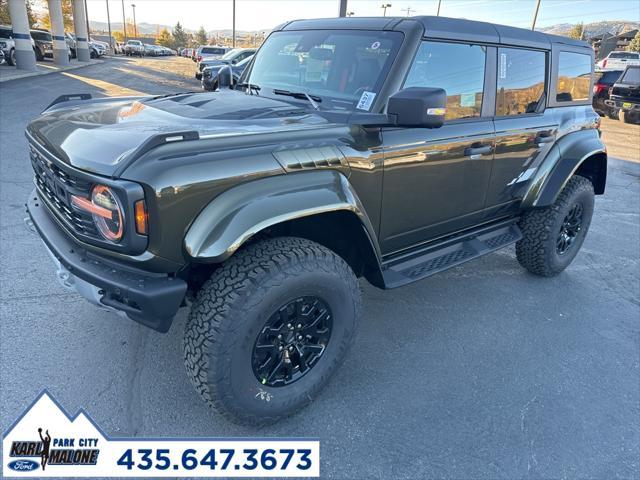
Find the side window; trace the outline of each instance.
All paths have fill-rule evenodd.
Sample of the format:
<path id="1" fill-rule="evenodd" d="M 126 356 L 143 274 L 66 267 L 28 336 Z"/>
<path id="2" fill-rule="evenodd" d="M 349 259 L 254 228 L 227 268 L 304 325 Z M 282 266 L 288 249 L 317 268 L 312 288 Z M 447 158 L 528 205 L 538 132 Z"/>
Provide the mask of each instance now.
<path id="1" fill-rule="evenodd" d="M 424 41 L 421 45 L 405 82 L 404 88 L 415 87 L 423 87 L 444 88 L 447 94 L 447 109 L 445 118 L 449 120 L 473 117 L 479 117 L 481 113 L 483 95 L 486 53 L 486 47 L 475 45 Z"/>
<path id="2" fill-rule="evenodd" d="M 558 72 L 556 101 L 560 102 L 577 101 L 589 100 L 592 68 L 592 63 L 590 55 L 569 52 L 559 52 Z"/>
<path id="3" fill-rule="evenodd" d="M 546 53 L 538 51 L 508 48 L 499 48 L 498 51 L 496 109 L 496 116 L 502 116 L 517 115 L 535 112 L 539 102 L 544 100 L 543 95 L 545 91 L 546 65 Z"/>

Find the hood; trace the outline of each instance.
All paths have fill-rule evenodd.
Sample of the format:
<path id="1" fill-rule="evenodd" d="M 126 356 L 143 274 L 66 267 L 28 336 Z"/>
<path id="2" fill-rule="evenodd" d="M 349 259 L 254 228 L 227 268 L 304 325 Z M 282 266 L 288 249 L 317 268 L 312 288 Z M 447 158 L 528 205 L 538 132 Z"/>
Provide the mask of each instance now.
<path id="1" fill-rule="evenodd" d="M 197 131 L 200 136 L 211 135 L 220 136 L 313 128 L 332 125 L 329 121 L 307 106 L 265 97 L 230 90 L 222 92 L 181 94 L 162 97 L 131 99 L 103 99 L 79 102 L 71 106 L 59 104 L 46 111 L 27 126 L 27 133 L 62 161 L 79 169 L 103 175 L 111 176 L 121 162 L 146 140 L 155 135 L 189 131 Z"/>

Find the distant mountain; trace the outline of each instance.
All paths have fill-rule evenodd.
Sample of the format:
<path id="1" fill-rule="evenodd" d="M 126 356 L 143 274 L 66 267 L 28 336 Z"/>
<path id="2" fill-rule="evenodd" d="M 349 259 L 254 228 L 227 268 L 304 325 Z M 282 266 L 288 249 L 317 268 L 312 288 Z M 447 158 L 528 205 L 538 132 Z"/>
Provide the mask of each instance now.
<path id="1" fill-rule="evenodd" d="M 138 35 L 153 35 L 165 28 L 172 32 L 173 26 L 160 24 L 160 25 L 142 22 L 137 24 Z M 92 19 L 89 23 L 92 31 L 108 32 L 108 26 L 107 22 L 94 21 Z M 111 31 L 122 31 L 122 22 L 111 22 Z M 194 31 L 185 28 L 185 31 L 194 33 Z M 128 26 L 129 22 L 127 22 Z"/>
<path id="2" fill-rule="evenodd" d="M 619 20 L 615 21 L 603 21 L 588 23 L 584 24 L 585 30 L 585 39 L 587 39 L 607 33 L 612 35 L 616 35 L 640 28 L 640 22 Z M 539 28 L 538 30 L 547 33 L 567 36 L 575 24 L 566 23 L 562 23 L 547 27 Z"/>

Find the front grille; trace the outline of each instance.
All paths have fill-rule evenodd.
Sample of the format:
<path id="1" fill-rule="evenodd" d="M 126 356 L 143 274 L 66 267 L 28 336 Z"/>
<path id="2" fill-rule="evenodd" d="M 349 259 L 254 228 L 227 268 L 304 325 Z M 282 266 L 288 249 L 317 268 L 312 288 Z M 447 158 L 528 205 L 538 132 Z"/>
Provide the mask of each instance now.
<path id="1" fill-rule="evenodd" d="M 30 144 L 30 157 L 35 176 L 35 183 L 42 199 L 53 214 L 69 229 L 75 233 L 98 239 L 100 235 L 96 229 L 90 213 L 75 208 L 71 203 L 71 196 L 76 195 L 88 198 L 90 195 L 91 183 L 84 180 L 65 171 L 46 157 L 34 146 Z"/>

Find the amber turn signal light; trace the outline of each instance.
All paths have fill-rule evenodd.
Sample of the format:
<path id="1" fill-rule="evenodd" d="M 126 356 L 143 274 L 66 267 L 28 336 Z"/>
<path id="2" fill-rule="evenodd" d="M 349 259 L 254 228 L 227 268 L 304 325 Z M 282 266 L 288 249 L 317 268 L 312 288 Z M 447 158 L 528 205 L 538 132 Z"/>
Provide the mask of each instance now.
<path id="1" fill-rule="evenodd" d="M 135 214 L 135 218 L 136 230 L 138 234 L 144 235 L 148 235 L 148 214 L 146 210 L 146 206 L 144 200 L 140 200 L 135 202 L 134 206 Z"/>

